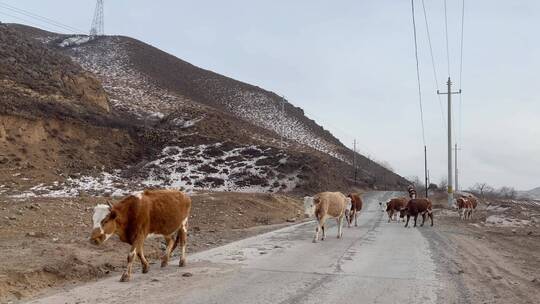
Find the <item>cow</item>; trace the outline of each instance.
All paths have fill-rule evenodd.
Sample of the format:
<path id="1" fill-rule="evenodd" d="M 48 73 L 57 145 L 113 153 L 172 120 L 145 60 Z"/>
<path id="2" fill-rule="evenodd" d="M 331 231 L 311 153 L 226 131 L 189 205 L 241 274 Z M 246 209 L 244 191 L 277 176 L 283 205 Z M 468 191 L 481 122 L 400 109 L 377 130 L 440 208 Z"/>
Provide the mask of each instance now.
<path id="1" fill-rule="evenodd" d="M 469 194 L 467 198 L 467 199 L 471 204 L 472 209 L 471 212 L 471 218 L 472 216 L 476 210 L 477 206 L 478 206 L 478 202 L 477 198 L 472 195 Z"/>
<path id="2" fill-rule="evenodd" d="M 458 213 L 460 217 L 460 219 L 464 220 L 470 218 L 472 211 L 473 207 L 472 206 L 472 202 L 467 199 L 469 198 L 461 197 L 456 199 L 456 204 L 457 202 Z"/>
<path id="3" fill-rule="evenodd" d="M 409 200 L 405 197 L 401 197 L 397 198 L 394 198 L 390 200 L 390 201 L 386 203 L 386 211 L 388 215 L 388 222 L 391 222 L 392 218 L 397 216 L 401 209 L 405 208 L 408 201 Z"/>
<path id="4" fill-rule="evenodd" d="M 120 280 L 122 282 L 128 282 L 131 277 L 133 260 L 136 253 L 142 263 L 142 273 L 148 273 L 149 265 L 143 253 L 144 241 L 151 234 L 162 234 L 167 244 L 165 252 L 161 258 L 161 268 L 167 265 L 172 252 L 180 243 L 181 256 L 179 266 L 185 266 L 186 260 L 187 226 L 191 208 L 191 199 L 185 194 L 176 190 L 145 190 L 144 192 L 128 196 L 114 204 L 99 204 L 94 208 L 93 221 L 93 229 L 90 240 L 94 245 L 100 245 L 115 233 L 120 240 L 131 245 L 127 260 L 127 267 Z"/>
<path id="5" fill-rule="evenodd" d="M 408 227 L 409 220 L 412 215 L 414 218 L 414 227 L 416 227 L 418 214 L 422 214 L 422 220 L 421 227 L 424 225 L 426 214 L 430 217 L 431 221 L 431 226 L 433 226 L 433 217 L 432 204 L 430 200 L 426 198 L 421 198 L 417 199 L 412 199 L 408 201 L 405 208 L 400 211 L 400 217 L 402 218 L 405 216 L 407 216 L 405 227 Z"/>
<path id="6" fill-rule="evenodd" d="M 318 221 L 313 240 L 314 243 L 318 242 L 319 230 L 322 230 L 322 236 L 321 240 L 324 240 L 326 236 L 325 231 L 325 221 L 329 218 L 336 218 L 338 226 L 337 238 L 341 238 L 343 234 L 342 231 L 342 226 L 346 211 L 351 203 L 349 198 L 345 197 L 341 192 L 322 192 L 312 197 L 306 196 L 304 199 L 305 214 L 309 216 L 314 215 Z"/>
<path id="7" fill-rule="evenodd" d="M 409 197 L 412 199 L 415 199 L 417 197 L 417 193 L 415 187 L 413 185 L 409 185 L 407 189 L 408 193 L 409 193 Z"/>
<path id="8" fill-rule="evenodd" d="M 357 221 L 357 217 L 359 212 L 361 211 L 363 203 L 361 197 L 356 193 L 351 193 L 347 196 L 351 201 L 351 207 L 349 212 L 346 212 L 346 218 L 348 225 L 349 229 L 351 227 L 352 221 L 354 217 L 355 227 L 357 227 L 358 226 Z"/>

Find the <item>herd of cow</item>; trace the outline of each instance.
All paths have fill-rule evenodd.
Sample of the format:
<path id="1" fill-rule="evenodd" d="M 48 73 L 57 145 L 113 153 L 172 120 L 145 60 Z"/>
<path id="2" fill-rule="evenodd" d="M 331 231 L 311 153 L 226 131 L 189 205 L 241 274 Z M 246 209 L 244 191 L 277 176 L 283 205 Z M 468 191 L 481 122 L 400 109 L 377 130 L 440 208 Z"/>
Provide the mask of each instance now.
<path id="1" fill-rule="evenodd" d="M 144 255 L 144 242 L 147 237 L 154 234 L 163 236 L 166 242 L 166 249 L 161 258 L 161 267 L 165 267 L 176 247 L 180 244 L 180 257 L 179 266 L 186 266 L 186 251 L 188 220 L 191 208 L 191 200 L 189 196 L 177 190 L 147 190 L 128 196 L 114 204 L 99 204 L 94 208 L 93 221 L 93 228 L 90 241 L 98 246 L 114 234 L 123 242 L 130 244 L 131 248 L 127 258 L 127 267 L 120 280 L 124 282 L 130 281 L 134 259 L 136 254 L 142 265 L 142 272 L 147 273 L 149 269 L 149 264 Z M 319 232 L 322 232 L 321 240 L 325 240 L 325 223 L 328 218 L 335 218 L 337 222 L 338 232 L 337 237 L 341 238 L 343 234 L 343 223 L 345 219 L 349 228 L 353 223 L 357 226 L 357 218 L 362 207 L 362 201 L 360 195 L 356 193 L 352 193 L 346 196 L 339 192 L 322 192 L 312 197 L 306 196 L 303 201 L 306 215 L 315 217 L 317 221 L 313 242 L 317 242 L 319 238 Z M 408 227 L 410 217 L 414 217 L 414 226 L 416 227 L 418 215 L 422 215 L 422 227 L 427 214 L 433 227 L 433 216 L 432 205 L 429 199 L 423 198 L 416 198 L 416 191 L 410 186 L 408 190 L 409 197 L 394 198 L 385 204 L 389 219 L 389 223 L 399 213 L 401 219 L 407 218 L 405 227 Z M 477 200 L 472 196 L 457 198 L 458 211 L 462 219 L 470 218 L 477 205 Z M 384 208 L 383 203 L 379 205 Z"/>

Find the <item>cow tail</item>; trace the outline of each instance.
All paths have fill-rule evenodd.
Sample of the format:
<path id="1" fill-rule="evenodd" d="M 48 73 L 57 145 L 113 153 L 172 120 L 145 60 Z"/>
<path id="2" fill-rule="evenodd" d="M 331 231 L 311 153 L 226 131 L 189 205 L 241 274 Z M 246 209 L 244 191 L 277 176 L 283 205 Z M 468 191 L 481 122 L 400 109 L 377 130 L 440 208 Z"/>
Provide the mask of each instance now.
<path id="1" fill-rule="evenodd" d="M 170 254 L 172 254 L 178 245 L 180 240 L 180 233 L 181 235 L 180 228 L 177 232 L 175 241 L 172 248 L 170 252 L 172 253 Z"/>

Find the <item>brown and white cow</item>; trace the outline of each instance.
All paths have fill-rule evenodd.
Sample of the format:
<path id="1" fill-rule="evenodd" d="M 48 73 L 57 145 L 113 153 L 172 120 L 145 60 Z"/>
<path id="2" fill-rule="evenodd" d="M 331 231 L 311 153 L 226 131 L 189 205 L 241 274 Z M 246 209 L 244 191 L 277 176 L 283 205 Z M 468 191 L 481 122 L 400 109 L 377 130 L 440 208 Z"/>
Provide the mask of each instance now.
<path id="1" fill-rule="evenodd" d="M 476 210 L 477 206 L 478 206 L 478 202 L 477 198 L 472 195 L 469 194 L 467 198 L 467 199 L 471 204 L 472 209 L 471 212 L 471 218 L 472 216 Z"/>
<path id="2" fill-rule="evenodd" d="M 470 219 L 473 211 L 473 203 L 468 198 L 464 197 L 459 197 L 461 198 L 457 198 L 456 203 L 457 203 L 458 213 L 460 217 L 460 219 L 464 220 L 466 219 Z"/>
<path id="3" fill-rule="evenodd" d="M 346 213 L 346 218 L 348 225 L 349 229 L 351 227 L 352 221 L 354 217 L 355 227 L 358 227 L 357 220 L 358 215 L 362 208 L 363 203 L 361 198 L 359 194 L 355 193 L 349 193 L 347 197 L 351 200 L 351 204 L 350 211 Z"/>
<path id="4" fill-rule="evenodd" d="M 426 198 L 418 198 L 416 199 L 412 199 L 408 201 L 406 207 L 400 211 L 400 217 L 402 218 L 405 216 L 407 216 L 405 227 L 407 227 L 411 216 L 415 217 L 414 218 L 414 227 L 416 227 L 418 214 L 422 214 L 422 220 L 421 227 L 424 225 L 426 214 L 430 217 L 431 221 L 431 226 L 433 226 L 433 217 L 432 204 L 430 200 Z"/>
<path id="5" fill-rule="evenodd" d="M 337 238 L 341 238 L 343 234 L 342 231 L 343 220 L 345 216 L 345 213 L 348 208 L 351 200 L 340 192 L 322 192 L 312 197 L 306 196 L 304 199 L 305 214 L 309 216 L 315 216 L 318 221 L 313 241 L 314 243 L 318 241 L 319 232 L 322 228 L 322 236 L 321 240 L 325 240 L 325 221 L 329 218 L 336 218 L 338 230 Z"/>
<path id="6" fill-rule="evenodd" d="M 131 279 L 132 265 L 135 254 L 139 257 L 142 265 L 142 273 L 148 273 L 149 265 L 143 253 L 144 241 L 151 234 L 162 234 L 167 243 L 166 250 L 162 257 L 161 267 L 166 267 L 171 254 L 180 243 L 181 255 L 179 266 L 185 266 L 186 260 L 187 227 L 191 206 L 191 199 L 184 193 L 174 190 L 146 190 L 142 193 L 128 196 L 113 205 L 98 204 L 94 209 L 93 220 L 93 229 L 90 241 L 98 246 L 114 234 L 118 235 L 121 241 L 130 244 L 131 248 L 127 260 L 127 268 L 119 281 L 126 282 Z"/>
<path id="7" fill-rule="evenodd" d="M 406 205 L 409 199 L 406 197 L 400 197 L 398 198 L 394 198 L 390 200 L 390 201 L 386 203 L 386 211 L 388 215 L 388 222 L 391 222 L 392 219 L 398 216 L 398 214 L 402 209 L 406 207 Z"/>

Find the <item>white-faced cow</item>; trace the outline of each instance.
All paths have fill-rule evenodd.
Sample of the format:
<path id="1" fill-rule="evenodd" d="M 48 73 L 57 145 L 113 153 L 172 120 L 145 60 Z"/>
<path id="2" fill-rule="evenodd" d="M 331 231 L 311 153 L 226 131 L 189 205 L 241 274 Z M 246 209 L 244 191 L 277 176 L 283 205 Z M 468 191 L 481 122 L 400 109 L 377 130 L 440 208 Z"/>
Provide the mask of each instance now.
<path id="1" fill-rule="evenodd" d="M 322 236 L 321 240 L 325 240 L 325 221 L 329 218 L 336 218 L 338 230 L 337 237 L 342 238 L 342 226 L 346 211 L 350 205 L 350 199 L 346 197 L 341 192 L 323 192 L 311 197 L 308 196 L 304 198 L 304 206 L 306 215 L 311 216 L 315 215 L 318 222 L 317 225 L 313 242 L 317 242 L 320 230 L 322 229 Z"/>
<path id="2" fill-rule="evenodd" d="M 461 197 L 456 200 L 459 215 L 461 220 L 470 219 L 471 216 L 473 211 L 473 205 L 471 201 L 468 200 L 470 199 L 463 197 Z"/>
<path id="3" fill-rule="evenodd" d="M 121 241 L 130 244 L 131 248 L 127 260 L 127 268 L 119 281 L 125 282 L 131 279 L 132 265 L 135 254 L 139 257 L 142 265 L 142 273 L 148 273 L 149 265 L 143 253 L 144 242 L 149 234 L 162 234 L 167 242 L 166 250 L 162 257 L 161 267 L 166 267 L 171 254 L 180 243 L 181 255 L 179 266 L 185 266 L 186 262 L 187 227 L 191 206 L 191 199 L 182 192 L 174 190 L 146 190 L 138 195 L 131 195 L 112 205 L 99 204 L 94 208 L 93 221 L 93 229 L 90 241 L 98 246 L 114 234 L 118 235 Z"/>
<path id="4" fill-rule="evenodd" d="M 404 208 L 405 208 L 407 203 L 409 199 L 406 197 L 401 197 L 397 198 L 394 198 L 390 200 L 390 201 L 386 203 L 386 211 L 388 215 L 388 222 L 391 222 L 391 220 L 396 220 L 397 217 L 400 211 Z"/>
<path id="5" fill-rule="evenodd" d="M 351 204 L 350 211 L 346 213 L 346 218 L 349 229 L 350 228 L 354 217 L 355 227 L 358 227 L 357 220 L 358 215 L 362 208 L 363 203 L 361 198 L 359 194 L 355 193 L 349 193 L 347 197 L 351 200 Z"/>
<path id="6" fill-rule="evenodd" d="M 430 217 L 431 221 L 431 226 L 433 226 L 433 217 L 432 204 L 430 200 L 426 198 L 420 198 L 414 199 L 409 200 L 405 208 L 400 211 L 400 217 L 407 216 L 405 227 L 408 227 L 409 220 L 412 215 L 414 218 L 414 227 L 416 227 L 418 214 L 422 214 L 422 220 L 421 227 L 424 225 L 426 214 Z"/>

